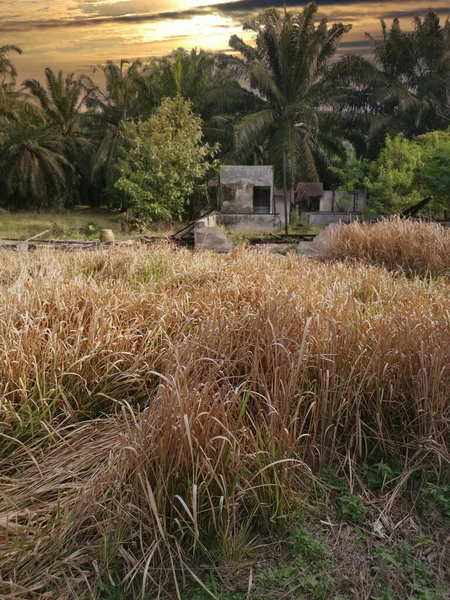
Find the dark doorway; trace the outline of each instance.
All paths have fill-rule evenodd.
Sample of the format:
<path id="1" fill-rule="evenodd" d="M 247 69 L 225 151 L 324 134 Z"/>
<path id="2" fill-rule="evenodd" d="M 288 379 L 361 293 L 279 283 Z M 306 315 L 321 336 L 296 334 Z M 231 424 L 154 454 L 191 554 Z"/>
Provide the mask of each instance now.
<path id="1" fill-rule="evenodd" d="M 255 186 L 253 189 L 253 212 L 260 214 L 270 214 L 270 208 L 271 188 L 269 187 Z"/>

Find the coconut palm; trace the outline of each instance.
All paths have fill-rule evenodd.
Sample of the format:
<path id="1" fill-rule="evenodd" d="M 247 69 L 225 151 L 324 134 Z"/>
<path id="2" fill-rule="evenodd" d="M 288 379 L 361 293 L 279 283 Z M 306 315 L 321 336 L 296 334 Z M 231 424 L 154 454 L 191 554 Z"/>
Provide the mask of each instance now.
<path id="1" fill-rule="evenodd" d="M 298 181 L 318 181 L 329 163 L 329 154 L 345 154 L 343 138 L 353 132 L 354 114 L 350 111 L 337 112 L 332 110 L 333 91 L 330 84 L 337 76 L 341 64 L 332 62 L 342 38 L 352 26 L 338 23 L 329 27 L 325 18 L 315 25 L 318 9 L 316 3 L 310 3 L 298 14 L 294 15 L 286 10 L 282 13 L 274 9 L 267 10 L 257 19 L 245 25 L 244 29 L 254 31 L 256 35 L 256 46 L 247 45 L 240 37 L 232 36 L 230 46 L 242 55 L 242 63 L 258 108 L 240 120 L 236 128 L 237 150 L 241 161 L 253 160 L 255 151 L 261 153 L 275 168 L 276 183 L 280 186 L 282 179 L 282 155 L 287 154 L 288 182 L 292 187 Z"/>

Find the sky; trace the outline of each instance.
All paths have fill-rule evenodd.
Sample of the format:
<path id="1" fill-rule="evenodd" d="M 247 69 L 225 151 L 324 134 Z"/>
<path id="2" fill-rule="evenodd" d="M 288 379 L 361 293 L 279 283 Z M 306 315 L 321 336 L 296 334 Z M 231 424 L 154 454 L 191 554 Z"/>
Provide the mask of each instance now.
<path id="1" fill-rule="evenodd" d="M 146 58 L 162 55 L 177 47 L 227 50 L 230 36 L 237 33 L 249 41 L 252 34 L 242 31 L 242 23 L 270 6 L 282 7 L 285 2 L 274 0 L 233 0 L 229 1 L 203 0 L 0 0 L 0 45 L 13 44 L 20 46 L 24 52 L 23 57 L 14 57 L 13 61 L 19 73 L 19 83 L 30 76 L 41 79 L 46 66 L 70 72 L 91 74 L 93 66 L 110 60 Z M 411 29 L 411 17 L 416 14 L 422 15 L 430 6 L 430 1 L 413 0 L 382 2 L 372 0 L 361 2 L 347 1 L 319 0 L 320 16 L 326 16 L 331 23 L 336 21 L 353 24 L 352 30 L 344 39 L 339 52 L 366 54 L 370 52 L 364 33 L 369 32 L 376 36 L 380 33 L 379 17 L 389 20 L 399 17 L 405 30 Z M 432 6 L 444 19 L 450 15 L 449 0 L 432 0 Z M 303 5 L 296 0 L 285 0 L 286 7 L 294 11 Z"/>

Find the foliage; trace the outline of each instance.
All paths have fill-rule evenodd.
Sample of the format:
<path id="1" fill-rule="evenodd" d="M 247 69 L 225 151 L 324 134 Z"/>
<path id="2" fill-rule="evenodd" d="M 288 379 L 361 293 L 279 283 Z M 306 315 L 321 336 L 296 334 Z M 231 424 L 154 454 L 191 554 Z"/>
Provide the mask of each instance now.
<path id="1" fill-rule="evenodd" d="M 58 206 L 60 198 L 65 194 L 66 188 L 74 179 L 74 170 L 73 166 L 66 157 L 64 143 L 54 137 L 43 120 L 30 120 L 24 111 L 14 120 L 5 120 L 0 127 L 0 172 L 6 198 L 9 206 L 20 208 L 32 207 L 38 210 Z"/>
<path id="2" fill-rule="evenodd" d="M 288 183 L 293 188 L 299 180 L 322 180 L 330 189 L 359 187 L 367 174 L 374 196 L 373 210 L 398 211 L 423 193 L 435 195 L 433 210 L 446 210 L 448 194 L 448 141 L 444 134 L 424 138 L 420 135 L 449 128 L 450 110 L 448 102 L 450 81 L 450 21 L 443 23 L 432 9 L 414 20 L 414 31 L 403 31 L 397 18 L 390 27 L 382 20 L 382 41 L 371 39 L 375 61 L 352 55 L 336 59 L 339 44 L 351 26 L 339 23 L 329 26 L 325 17 L 317 22 L 318 6 L 311 2 L 299 12 L 269 10 L 243 26 L 255 34 L 256 47 L 233 35 L 229 41 L 234 55 L 179 48 L 164 57 L 100 65 L 94 69 L 104 77 L 98 86 L 90 78 L 46 69 L 43 80 L 27 80 L 20 89 L 15 86 L 17 75 L 11 56 L 22 51 L 15 45 L 0 46 L 0 142 L 2 158 L 0 190 L 4 202 L 13 208 L 74 207 L 77 203 L 127 210 L 127 194 L 116 187 L 122 123 L 146 122 L 166 98 L 177 94 L 192 102 L 192 112 L 201 117 L 204 139 L 212 148 L 221 143 L 217 155 L 229 163 L 274 164 L 277 185 L 282 184 L 282 154 L 287 153 Z M 13 186 L 6 183 L 17 156 L 17 140 L 22 136 L 24 170 L 16 169 Z M 423 169 L 417 169 L 415 150 L 396 140 L 398 132 L 420 145 Z M 200 192 L 190 206 L 192 218 L 211 202 Z M 391 144 L 398 146 L 400 157 L 392 157 Z M 45 149 L 52 152 L 52 161 L 44 160 Z M 367 157 L 376 159 L 369 170 Z"/>
<path id="3" fill-rule="evenodd" d="M 329 156 L 346 154 L 342 140 L 354 132 L 354 118 L 350 112 L 328 110 L 333 100 L 333 85 L 342 68 L 347 68 L 343 62 L 332 63 L 342 38 L 352 26 L 337 23 L 328 28 L 326 18 L 315 24 L 319 7 L 314 3 L 308 3 L 298 15 L 285 10 L 282 15 L 275 9 L 268 10 L 255 20 L 246 24 L 243 28 L 255 32 L 256 47 L 245 43 L 241 38 L 234 36 L 230 39 L 230 47 L 242 55 L 243 65 L 254 96 L 255 108 L 249 115 L 243 117 L 237 124 L 236 137 L 238 158 L 243 161 L 264 160 L 275 165 L 276 185 L 282 186 L 282 155 L 286 152 L 288 183 L 293 188 L 298 181 L 318 181 L 329 163 Z"/>
<path id="4" fill-rule="evenodd" d="M 364 183 L 369 192 L 370 208 L 373 212 L 382 213 L 392 213 L 399 212 L 427 197 L 434 197 L 434 201 L 426 207 L 427 211 L 433 213 L 450 209 L 450 173 L 448 166 L 450 159 L 450 132 L 435 131 L 418 137 L 414 140 L 409 140 L 400 134 L 394 138 L 387 136 L 385 146 L 381 151 L 377 159 L 367 165 L 367 175 L 364 179 Z M 349 171 L 349 176 L 359 173 L 356 169 Z"/>
<path id="5" fill-rule="evenodd" d="M 339 499 L 339 507 L 341 518 L 355 524 L 362 524 L 366 513 L 366 510 L 361 496 L 352 494 L 342 494 Z"/>
<path id="6" fill-rule="evenodd" d="M 23 51 L 18 46 L 12 45 L 4 45 L 0 47 L 0 89 L 7 87 L 8 83 L 13 82 L 17 76 L 17 72 L 12 62 L 9 58 L 8 55 L 14 52 L 15 53 L 21 55 Z"/>
<path id="7" fill-rule="evenodd" d="M 207 144 L 202 144 L 202 123 L 200 118 L 191 112 L 191 103 L 178 96 L 176 98 L 164 100 L 153 116 L 147 121 L 128 122 L 122 124 L 122 152 L 118 167 L 120 176 L 116 183 L 116 188 L 125 193 L 135 215 L 146 221 L 157 220 L 168 220 L 174 217 L 180 218 L 197 183 L 204 178 L 217 151 L 217 147 L 212 148 Z"/>
<path id="8" fill-rule="evenodd" d="M 326 563 L 330 558 L 330 549 L 322 542 L 315 538 L 309 529 L 304 524 L 299 524 L 290 536 L 289 539 L 292 545 L 292 552 L 294 556 L 300 559 L 320 564 Z"/>
<path id="9" fill-rule="evenodd" d="M 349 494 L 348 477 L 356 484 L 366 462 L 374 457 L 402 466 L 405 471 L 446 470 L 441 458 L 448 453 L 448 386 L 450 287 L 447 279 L 392 277 L 385 269 L 354 263 L 312 261 L 291 255 L 283 258 L 240 248 L 226 257 L 212 253 L 190 253 L 165 243 L 148 250 L 145 246 L 67 253 L 41 251 L 25 254 L 3 252 L 1 256 L 0 332 L 1 468 L 5 493 L 0 500 L 0 520 L 8 529 L 2 540 L 1 577 L 42 595 L 53 588 L 60 594 L 100 596 L 108 581 L 129 588 L 129 598 L 153 596 L 184 568 L 202 577 L 205 570 L 230 568 L 231 556 L 250 563 L 248 546 L 262 546 L 261 554 L 276 546 L 289 555 L 290 566 L 278 561 L 265 570 L 285 594 L 330 597 L 320 585 L 329 562 L 315 542 L 335 547 L 340 530 L 347 541 L 348 524 L 335 528 L 339 513 L 330 513 L 327 498 L 315 506 L 324 529 L 314 532 L 305 523 L 312 490 L 323 467 L 338 473 L 345 486 L 331 479 L 337 506 L 341 495 Z M 406 244 L 399 224 L 385 236 Z M 271 544 L 288 529 L 289 540 Z M 334 573 L 322 584 L 333 585 Z M 430 231 L 427 223 L 413 224 Z M 137 570 L 144 556 L 146 567 Z"/>
<path id="10" fill-rule="evenodd" d="M 370 207 L 374 212 L 383 214 L 399 212 L 423 199 L 423 191 L 417 186 L 417 174 L 423 165 L 421 148 L 416 143 L 407 139 L 403 135 L 399 135 L 394 138 L 387 136 L 385 146 L 381 151 L 378 158 L 369 164 L 367 176 L 364 181 L 369 193 Z"/>
<path id="11" fill-rule="evenodd" d="M 434 197 L 433 206 L 433 210 L 450 210 L 450 128 L 446 131 L 434 131 L 417 137 L 416 141 L 420 148 L 422 165 L 416 176 L 417 185 L 423 189 L 427 195 L 431 195 Z"/>
<path id="12" fill-rule="evenodd" d="M 377 151 L 382 146 L 387 133 L 393 136 L 401 132 L 408 138 L 437 129 L 447 129 L 450 116 L 450 105 L 448 101 L 450 85 L 450 19 L 442 24 L 436 11 L 429 9 L 423 18 L 415 16 L 413 20 L 414 31 L 403 31 L 398 18 L 393 19 L 390 29 L 382 19 L 382 38 L 380 42 L 367 34 L 372 43 L 375 60 L 380 72 L 368 90 L 373 113 L 375 117 L 371 134 L 373 151 Z"/>
<path id="13" fill-rule="evenodd" d="M 391 489 L 395 484 L 395 480 L 400 474 L 400 470 L 398 467 L 394 467 L 386 463 L 376 463 L 372 465 L 365 465 L 363 471 L 363 478 L 364 482 L 371 491 L 375 492 L 382 491 L 385 489 Z"/>
<path id="14" fill-rule="evenodd" d="M 374 553 L 375 557 L 380 564 L 380 571 L 376 578 L 376 587 L 381 591 L 386 585 L 390 578 L 397 578 L 402 575 L 406 582 L 406 586 L 409 600 L 444 600 L 445 594 L 441 586 L 436 585 L 434 573 L 423 561 L 414 554 L 414 550 L 407 541 L 402 540 L 390 548 L 383 546 L 377 547 Z"/>
<path id="15" fill-rule="evenodd" d="M 338 189 L 344 191 L 350 191 L 363 188 L 365 185 L 365 179 L 368 168 L 368 161 L 357 156 L 353 146 L 346 146 L 346 155 L 334 165 L 330 169 L 336 174 L 338 182 Z"/>
<path id="16" fill-rule="evenodd" d="M 450 522 L 450 485 L 439 484 L 429 481 L 422 489 L 422 493 L 427 503 L 431 506 L 433 506 L 439 510 L 446 519 Z"/>

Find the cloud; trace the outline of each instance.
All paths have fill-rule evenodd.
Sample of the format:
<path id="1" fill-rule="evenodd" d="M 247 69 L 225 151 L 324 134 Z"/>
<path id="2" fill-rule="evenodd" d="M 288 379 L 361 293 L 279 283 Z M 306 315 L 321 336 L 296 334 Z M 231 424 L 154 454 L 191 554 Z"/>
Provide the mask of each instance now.
<path id="1" fill-rule="evenodd" d="M 86 17 L 66 19 L 31 20 L 11 21 L 11 20 L 0 23 L 0 31 L 6 32 L 21 31 L 27 31 L 41 29 L 97 27 L 98 26 L 112 24 L 135 24 L 157 22 L 164 20 L 181 20 L 210 13 L 207 9 L 199 8 L 189 9 L 181 11 L 170 11 L 151 14 L 137 14 L 109 17 Z"/>
<path id="2" fill-rule="evenodd" d="M 98 3 L 90 0 L 85 0 L 78 7 L 91 15 L 71 18 L 39 20 L 10 20 L 0 23 L 0 32 L 22 32 L 42 29 L 98 27 L 104 25 L 125 24 L 141 24 L 164 21 L 187 20 L 194 17 L 216 14 L 229 17 L 238 22 L 242 22 L 247 18 L 276 4 L 281 8 L 281 3 L 274 0 L 236 0 L 194 7 L 182 10 L 162 11 L 151 13 L 145 13 L 140 10 L 149 4 L 140 0 Z M 363 3 L 350 0 L 326 0 L 318 3 L 320 10 L 325 12 L 331 20 L 337 18 L 347 21 L 355 21 L 355 7 L 373 5 L 376 9 L 376 14 L 381 13 L 386 20 L 395 18 L 410 17 L 414 11 L 409 0 L 396 2 L 396 10 L 381 9 L 379 0 L 367 0 Z M 448 14 L 448 8 L 439 0 L 435 3 L 437 12 L 441 14 Z M 298 0 L 285 0 L 283 4 L 290 8 L 302 8 Z M 348 6 L 348 11 L 340 10 L 344 6 Z M 361 10 L 356 13 L 361 17 Z M 368 14 L 372 9 L 367 9 Z"/>

